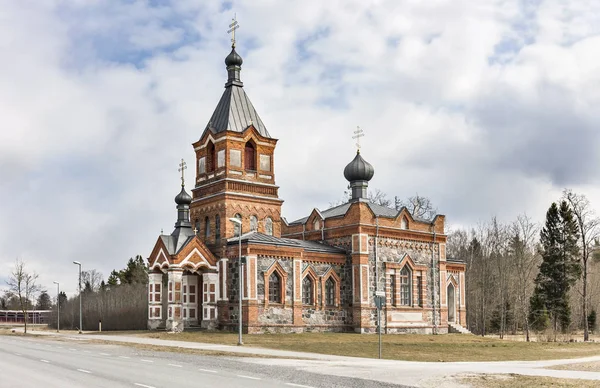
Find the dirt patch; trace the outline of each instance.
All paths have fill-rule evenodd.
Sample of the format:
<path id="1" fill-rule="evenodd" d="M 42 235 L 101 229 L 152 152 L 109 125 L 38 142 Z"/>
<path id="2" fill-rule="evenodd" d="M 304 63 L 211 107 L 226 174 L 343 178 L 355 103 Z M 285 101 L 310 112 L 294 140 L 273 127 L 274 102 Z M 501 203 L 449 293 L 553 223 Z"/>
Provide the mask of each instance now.
<path id="1" fill-rule="evenodd" d="M 594 381 L 578 379 L 564 379 L 548 377 L 531 376 L 527 376 L 512 374 L 507 375 L 489 374 L 470 374 L 455 376 L 454 379 L 459 382 L 474 388 L 542 388 L 549 387 L 556 388 L 560 387 L 569 388 L 598 388 L 598 381 Z"/>
<path id="2" fill-rule="evenodd" d="M 600 372 L 600 361 L 596 361 L 594 362 L 590 362 L 570 364 L 556 365 L 557 366 L 548 367 L 545 369 L 564 370 L 578 371 L 595 372 Z M 600 382 L 596 383 L 600 386 Z"/>

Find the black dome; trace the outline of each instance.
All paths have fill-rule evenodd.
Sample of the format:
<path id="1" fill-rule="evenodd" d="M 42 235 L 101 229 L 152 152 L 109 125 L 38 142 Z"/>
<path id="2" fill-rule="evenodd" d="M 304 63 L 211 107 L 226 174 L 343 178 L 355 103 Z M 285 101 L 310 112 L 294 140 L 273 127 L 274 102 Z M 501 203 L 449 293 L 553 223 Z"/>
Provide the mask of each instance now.
<path id="1" fill-rule="evenodd" d="M 368 181 L 373 178 L 374 173 L 374 169 L 372 165 L 363 159 L 358 151 L 357 152 L 356 157 L 345 167 L 344 171 L 344 175 L 346 179 L 350 182 L 357 181 Z"/>
<path id="2" fill-rule="evenodd" d="M 192 201 L 192 197 L 186 192 L 184 187 L 182 187 L 181 192 L 175 197 L 175 201 L 177 205 L 190 205 Z"/>
<path id="3" fill-rule="evenodd" d="M 232 47 L 232 51 L 231 52 L 225 59 L 225 63 L 227 67 L 232 66 L 241 66 L 243 62 L 243 61 L 240 55 L 236 52 L 234 47 Z"/>

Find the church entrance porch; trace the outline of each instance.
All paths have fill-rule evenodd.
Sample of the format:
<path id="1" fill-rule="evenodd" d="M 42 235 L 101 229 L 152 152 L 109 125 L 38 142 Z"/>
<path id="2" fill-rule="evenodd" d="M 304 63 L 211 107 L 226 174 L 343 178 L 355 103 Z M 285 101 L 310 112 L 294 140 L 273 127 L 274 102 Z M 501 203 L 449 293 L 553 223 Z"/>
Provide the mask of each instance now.
<path id="1" fill-rule="evenodd" d="M 448 322 L 454 323 L 456 318 L 455 288 L 453 284 L 451 284 L 453 283 L 449 284 L 447 289 L 448 305 Z"/>

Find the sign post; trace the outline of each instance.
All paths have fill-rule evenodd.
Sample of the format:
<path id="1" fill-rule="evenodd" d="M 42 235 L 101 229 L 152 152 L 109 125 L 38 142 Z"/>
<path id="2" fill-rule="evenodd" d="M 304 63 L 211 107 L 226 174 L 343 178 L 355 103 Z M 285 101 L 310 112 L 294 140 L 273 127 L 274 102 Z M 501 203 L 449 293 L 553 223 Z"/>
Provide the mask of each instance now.
<path id="1" fill-rule="evenodd" d="M 382 357 L 382 344 L 381 321 L 381 313 L 383 306 L 385 302 L 385 292 L 383 291 L 376 291 L 375 299 L 375 303 L 378 311 L 377 318 L 377 323 L 379 339 L 379 359 L 383 358 Z"/>

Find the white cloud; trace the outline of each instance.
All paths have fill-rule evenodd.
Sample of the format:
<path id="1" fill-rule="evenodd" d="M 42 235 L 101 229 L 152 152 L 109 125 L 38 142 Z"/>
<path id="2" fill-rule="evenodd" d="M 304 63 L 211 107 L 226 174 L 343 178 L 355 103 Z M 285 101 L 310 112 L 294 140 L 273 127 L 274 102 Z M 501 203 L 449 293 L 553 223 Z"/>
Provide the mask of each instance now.
<path id="1" fill-rule="evenodd" d="M 130 256 L 148 254 L 161 228 L 169 232 L 175 220 L 173 198 L 178 190 L 177 163 L 180 158 L 193 159 L 191 143 L 199 137 L 222 92 L 225 79 L 224 58 L 228 52 L 227 26 L 234 10 L 240 22 L 238 49 L 244 59 L 242 77 L 249 95 L 271 134 L 279 140 L 275 158 L 277 179 L 287 219 L 296 219 L 339 198 L 347 185 L 341 171 L 354 155 L 352 131 L 358 124 L 366 130 L 362 154 L 377 170 L 371 185 L 403 198 L 416 192 L 430 196 L 453 224 L 467 225 L 495 214 L 506 221 L 525 211 L 540 221 L 549 203 L 566 184 L 587 194 L 598 205 L 598 113 L 600 74 L 598 6 L 585 1 L 526 3 L 515 1 L 355 1 L 304 2 L 238 1 L 231 10 L 218 2 L 180 1 L 153 6 L 148 1 L 99 2 L 65 0 L 53 2 L 21 1 L 4 6 L 0 22 L 0 203 L 0 279 L 18 256 L 39 272 L 46 287 L 57 279 L 71 293 L 76 285 L 75 259 L 108 275 L 111 269 L 123 267 Z"/>

